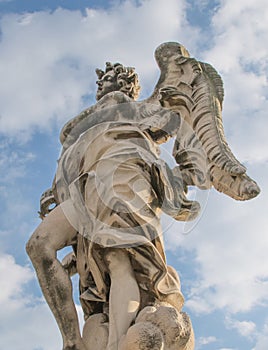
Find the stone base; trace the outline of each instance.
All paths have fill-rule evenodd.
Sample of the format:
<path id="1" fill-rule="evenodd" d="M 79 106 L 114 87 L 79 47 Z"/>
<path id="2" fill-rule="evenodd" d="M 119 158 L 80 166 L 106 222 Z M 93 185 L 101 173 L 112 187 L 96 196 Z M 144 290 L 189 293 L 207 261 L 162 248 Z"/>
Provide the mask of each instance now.
<path id="1" fill-rule="evenodd" d="M 167 303 L 159 303 L 158 305 L 152 306 L 148 306 L 141 310 L 136 319 L 134 325 L 129 328 L 127 333 L 120 341 L 119 350 L 194 350 L 194 335 L 190 319 L 186 313 L 177 311 L 174 307 Z M 96 349 L 101 350 L 105 350 L 108 342 L 108 331 L 109 325 L 107 321 L 107 316 L 103 314 L 97 314 L 92 316 L 86 321 L 83 332 L 83 340 L 88 350 Z"/>

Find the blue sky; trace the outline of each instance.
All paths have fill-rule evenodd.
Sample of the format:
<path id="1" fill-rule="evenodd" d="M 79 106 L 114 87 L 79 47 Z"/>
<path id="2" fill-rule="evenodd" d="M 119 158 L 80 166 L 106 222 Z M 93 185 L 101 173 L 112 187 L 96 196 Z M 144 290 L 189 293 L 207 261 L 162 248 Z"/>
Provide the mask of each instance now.
<path id="1" fill-rule="evenodd" d="M 266 0 L 247 0 L 193 1 L 181 0 L 100 1 L 67 1 L 1 0 L 0 5 L 0 70 L 1 74 L 0 97 L 0 334 L 0 349 L 33 350 L 61 350 L 61 341 L 57 327 L 43 299 L 31 265 L 25 253 L 25 243 L 40 221 L 37 214 L 40 194 L 51 185 L 60 151 L 59 132 L 64 123 L 94 102 L 96 77 L 94 71 L 96 67 L 103 67 L 106 61 L 120 61 L 126 65 L 135 66 L 142 85 L 142 98 L 149 96 L 157 80 L 159 71 L 153 57 L 154 50 L 161 42 L 174 41 L 182 42 L 197 59 L 211 63 L 222 75 L 225 87 L 225 96 L 223 117 L 227 139 L 238 159 L 247 166 L 249 175 L 258 182 L 263 192 L 255 199 L 241 204 L 214 191 L 195 193 L 203 208 L 199 220 L 190 226 L 163 218 L 168 261 L 179 271 L 186 303 L 184 308 L 190 315 L 195 329 L 197 350 L 268 350 L 268 240 L 267 229 L 268 127 L 267 113 L 268 105 L 267 81 L 268 65 L 268 9 Z"/>

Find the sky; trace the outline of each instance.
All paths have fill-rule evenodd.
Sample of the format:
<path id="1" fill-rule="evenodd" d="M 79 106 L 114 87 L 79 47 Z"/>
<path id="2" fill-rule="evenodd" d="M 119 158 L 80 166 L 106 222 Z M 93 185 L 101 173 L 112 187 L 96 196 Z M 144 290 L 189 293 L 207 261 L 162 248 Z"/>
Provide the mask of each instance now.
<path id="1" fill-rule="evenodd" d="M 197 0 L 125 0 L 120 1 L 28 0 L 0 0 L 0 188 L 0 350 L 60 350 L 62 345 L 56 324 L 43 298 L 31 264 L 25 252 L 25 245 L 31 234 L 40 222 L 38 215 L 40 194 L 51 185 L 60 151 L 59 133 L 64 123 L 95 102 L 96 83 L 95 67 L 103 68 L 106 60 L 136 67 L 142 87 L 141 99 L 148 97 L 156 84 L 159 73 L 153 54 L 156 47 L 167 40 L 183 43 L 196 59 L 212 64 L 222 76 L 225 89 L 223 115 L 226 137 L 235 155 L 248 168 L 248 174 L 257 181 L 262 191 L 258 198 L 245 202 L 238 202 L 212 189 L 208 191 L 193 190 L 193 194 L 202 205 L 201 216 L 192 223 L 178 223 L 166 217 L 162 217 L 168 263 L 176 268 L 180 275 L 185 302 L 184 310 L 190 315 L 196 336 L 196 350 L 268 350 L 268 216 L 266 212 L 268 183 L 268 94 L 267 85 L 268 63 L 268 8 L 266 0 L 221 0 L 217 1 Z M 74 281 L 75 299 L 81 320 L 82 313 L 77 296 L 77 277 Z M 163 152 L 166 157 L 171 157 L 168 145 Z M 59 258 L 63 257 L 66 252 L 59 252 Z"/>

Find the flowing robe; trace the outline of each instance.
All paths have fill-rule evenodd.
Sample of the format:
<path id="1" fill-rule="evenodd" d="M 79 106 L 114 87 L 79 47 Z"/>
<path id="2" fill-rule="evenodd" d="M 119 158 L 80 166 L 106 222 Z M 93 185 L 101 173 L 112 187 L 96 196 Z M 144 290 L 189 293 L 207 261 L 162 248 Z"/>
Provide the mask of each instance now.
<path id="1" fill-rule="evenodd" d="M 180 121 L 179 116 L 158 106 L 139 102 L 134 102 L 121 92 L 114 92 L 106 95 L 93 107 L 68 123 L 62 131 L 63 151 L 59 161 L 56 177 L 56 190 L 59 203 L 71 199 L 75 210 L 76 222 L 78 232 L 77 257 L 77 267 L 80 277 L 81 299 L 91 302 L 106 302 L 108 297 L 110 280 L 104 257 L 105 250 L 112 248 L 124 249 L 128 252 L 135 276 L 142 293 L 152 295 L 157 300 L 168 300 L 180 309 L 183 303 L 178 274 L 166 264 L 160 221 L 161 208 L 164 204 L 159 199 L 157 183 L 165 188 L 165 203 L 171 203 L 172 210 L 179 213 L 181 204 L 178 198 L 178 191 L 183 191 L 182 187 L 174 189 L 167 165 L 159 159 L 158 144 L 177 134 Z M 161 169 L 157 179 L 154 170 Z M 173 204 L 176 196 L 178 206 Z M 89 314 L 94 310 L 90 309 Z"/>

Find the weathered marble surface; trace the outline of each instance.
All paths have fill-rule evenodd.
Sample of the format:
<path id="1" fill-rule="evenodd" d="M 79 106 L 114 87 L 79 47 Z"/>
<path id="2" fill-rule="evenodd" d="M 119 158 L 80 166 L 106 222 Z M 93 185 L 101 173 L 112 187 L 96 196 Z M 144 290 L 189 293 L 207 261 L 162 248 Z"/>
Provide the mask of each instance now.
<path id="1" fill-rule="evenodd" d="M 119 346 L 119 350 L 158 350 L 162 349 L 171 350 L 189 350 L 194 348 L 194 335 L 189 316 L 185 313 L 179 312 L 168 303 L 159 303 L 158 305 L 145 307 L 139 314 L 135 321 L 135 324 L 129 328 L 126 335 L 122 337 Z M 88 349 L 95 348 L 101 350 L 105 350 L 107 345 L 109 331 L 107 317 L 103 314 L 95 314 L 86 321 L 83 332 L 83 338 Z"/>
<path id="2" fill-rule="evenodd" d="M 196 186 L 202 189 L 213 188 L 237 200 L 247 200 L 255 197 L 260 191 L 257 185 L 246 173 L 245 167 L 235 158 L 225 139 L 222 122 L 223 85 L 220 77 L 213 67 L 190 57 L 188 51 L 179 43 L 164 43 L 156 49 L 155 55 L 161 74 L 152 96 L 143 101 L 136 101 L 140 87 L 134 68 L 107 63 L 105 71 L 97 69 L 98 80 L 97 103 L 71 120 L 63 127 L 60 138 L 63 147 L 52 189 L 42 195 L 40 216 L 43 220 L 28 242 L 27 251 L 34 265 L 44 295 L 55 317 L 62 335 L 64 350 L 130 350 L 141 349 L 194 350 L 194 334 L 189 317 L 182 311 L 184 300 L 181 292 L 179 276 L 173 268 L 167 265 L 160 222 L 161 211 L 178 220 L 187 221 L 196 218 L 200 208 L 199 203 L 187 199 L 187 186 Z M 80 298 L 86 321 L 82 336 L 79 331 L 77 316 L 72 297 L 71 275 L 77 273 L 80 278 Z M 175 140 L 173 155 L 178 165 L 173 170 L 160 158 L 159 145 L 173 136 Z M 74 250 L 60 263 L 56 258 L 56 252 L 71 244 Z M 54 200 L 56 205 L 55 209 L 49 209 Z"/>

